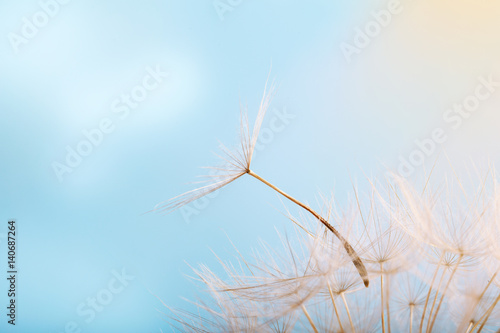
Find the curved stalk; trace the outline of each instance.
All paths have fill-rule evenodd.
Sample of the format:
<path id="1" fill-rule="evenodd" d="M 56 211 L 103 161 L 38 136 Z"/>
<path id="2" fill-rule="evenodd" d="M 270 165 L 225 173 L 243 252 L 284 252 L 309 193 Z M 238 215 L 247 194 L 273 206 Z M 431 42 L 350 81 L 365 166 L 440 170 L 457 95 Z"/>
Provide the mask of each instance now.
<path id="1" fill-rule="evenodd" d="M 270 187 L 288 199 L 309 212 L 316 218 L 338 238 L 341 242 L 352 261 L 364 283 L 365 287 L 369 287 L 369 282 L 368 273 L 361 259 L 357 254 L 353 248 L 341 234 L 326 220 L 316 212 L 308 206 L 299 201 L 281 190 L 267 181 L 250 170 L 246 170 L 248 174 L 253 177 Z"/>

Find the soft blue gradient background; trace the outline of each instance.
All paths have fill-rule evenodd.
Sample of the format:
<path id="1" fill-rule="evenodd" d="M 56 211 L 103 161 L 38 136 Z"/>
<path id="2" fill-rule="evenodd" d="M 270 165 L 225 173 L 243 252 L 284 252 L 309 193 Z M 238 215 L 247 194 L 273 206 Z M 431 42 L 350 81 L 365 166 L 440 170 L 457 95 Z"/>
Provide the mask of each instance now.
<path id="1" fill-rule="evenodd" d="M 476 67 L 457 62 L 451 71 L 441 70 L 450 57 L 432 57 L 450 47 L 409 50 L 413 38 L 422 43 L 419 22 L 412 21 L 415 3 L 405 3 L 407 9 L 349 65 L 338 48 L 341 42 L 351 40 L 354 28 L 370 19 L 369 11 L 386 7 L 384 1 L 244 1 L 220 21 L 211 1 L 72 1 L 15 55 L 6 36 L 11 32 L 19 33 L 23 16 L 30 16 L 41 8 L 36 1 L 0 1 L 0 106 L 2 130 L 0 134 L 0 232 L 5 232 L 8 218 L 16 218 L 19 225 L 19 272 L 18 325 L 11 332 L 63 332 L 66 322 L 77 321 L 84 332 L 156 332 L 169 330 L 158 295 L 168 306 L 192 309 L 181 297 L 193 299 L 198 292 L 187 276 L 199 262 L 218 268 L 212 249 L 224 260 L 233 257 L 225 232 L 244 254 L 249 253 L 260 237 L 272 243 L 276 241 L 275 228 L 286 230 L 291 224 L 275 209 L 284 210 L 276 195 L 252 179 L 243 178 L 223 190 L 191 223 L 186 223 L 178 212 L 165 216 L 144 213 L 160 202 L 192 188 L 185 185 L 203 171 L 197 167 L 218 163 L 211 151 L 217 151 L 218 141 L 236 145 L 240 102 L 248 103 L 252 121 L 255 116 L 269 70 L 280 86 L 271 107 L 292 112 L 297 118 L 263 151 L 258 153 L 253 169 L 290 193 L 315 205 L 318 192 L 335 192 L 341 202 L 346 201 L 355 181 L 365 188 L 364 174 L 383 175 L 384 165 L 396 168 L 399 154 L 408 155 L 415 139 L 427 136 L 434 127 L 441 125 L 442 111 L 467 95 L 476 83 L 476 76 L 493 73 L 497 60 L 471 55 Z M 73 147 L 83 138 L 81 130 L 95 128 L 104 116 L 116 120 L 116 128 L 73 173 L 59 183 L 51 167 L 53 161 L 64 162 L 67 144 Z M 146 67 L 158 65 L 171 76 L 122 122 L 110 111 L 111 102 L 143 80 Z M 113 271 L 124 267 L 137 278 L 88 325 L 76 313 L 77 305 L 107 286 Z M 499 136 L 492 124 L 498 117 L 493 106 L 499 97 L 489 100 L 471 126 L 476 126 L 483 136 L 462 150 L 452 148 L 477 136 L 469 130 L 455 133 L 446 145 L 460 157 L 480 148 L 494 153 L 496 145 L 484 146 Z M 5 272 L 5 239 L 1 238 L 0 269 Z M 0 308 L 4 309 L 6 282 L 0 283 Z M 1 311 L 0 330 L 6 331 L 5 309 Z M 399 31 L 404 27 L 415 34 L 407 36 Z"/>

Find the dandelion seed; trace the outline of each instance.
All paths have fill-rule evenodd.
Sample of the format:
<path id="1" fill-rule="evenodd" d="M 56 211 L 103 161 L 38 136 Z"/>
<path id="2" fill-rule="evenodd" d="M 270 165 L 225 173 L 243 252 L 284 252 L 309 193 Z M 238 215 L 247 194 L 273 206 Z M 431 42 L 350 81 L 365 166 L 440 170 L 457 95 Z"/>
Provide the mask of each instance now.
<path id="1" fill-rule="evenodd" d="M 197 312 L 173 311 L 172 319 L 178 330 L 185 332 L 389 332 L 460 332 L 473 333 L 498 331 L 500 323 L 500 191 L 493 171 L 474 181 L 473 186 L 465 185 L 458 176 L 453 180 L 443 177 L 443 184 L 436 187 L 427 178 L 423 191 L 419 191 L 405 180 L 396 177 L 393 182 L 383 187 L 375 181 L 371 182 L 372 190 L 365 197 L 354 190 L 355 199 L 354 209 L 338 209 L 333 199 L 325 200 L 320 214 L 260 177 L 250 169 L 253 142 L 261 122 L 257 122 L 251 135 L 244 115 L 242 121 L 242 142 L 239 153 L 224 152 L 229 162 L 227 178 L 212 177 L 214 187 L 228 183 L 245 174 L 252 176 L 304 209 L 298 219 L 287 212 L 288 217 L 296 226 L 296 240 L 287 234 L 279 236 L 283 247 L 277 250 L 263 241 L 250 259 L 246 258 L 236 249 L 236 263 L 219 259 L 226 276 L 221 277 L 203 265 L 194 270 L 198 281 L 206 286 L 212 302 L 196 301 Z M 369 275 L 371 279 L 380 277 L 380 283 L 364 289 L 362 281 L 367 284 Z"/>
<path id="2" fill-rule="evenodd" d="M 366 287 L 368 287 L 369 283 L 368 273 L 363 262 L 354 249 L 340 233 L 324 218 L 311 208 L 281 190 L 258 175 L 250 169 L 251 163 L 260 130 L 264 117 L 269 106 L 274 93 L 274 82 L 268 92 L 266 83 L 257 118 L 251 133 L 248 121 L 248 115 L 243 111 L 241 115 L 240 132 L 240 147 L 233 152 L 221 144 L 224 156 L 219 156 L 226 162 L 226 166 L 215 168 L 222 173 L 214 177 L 209 177 L 209 184 L 187 192 L 167 201 L 157 204 L 153 211 L 168 213 L 222 188 L 246 174 L 251 176 L 268 186 L 280 194 L 310 213 L 338 238 L 342 243 L 345 250 L 351 259 Z"/>

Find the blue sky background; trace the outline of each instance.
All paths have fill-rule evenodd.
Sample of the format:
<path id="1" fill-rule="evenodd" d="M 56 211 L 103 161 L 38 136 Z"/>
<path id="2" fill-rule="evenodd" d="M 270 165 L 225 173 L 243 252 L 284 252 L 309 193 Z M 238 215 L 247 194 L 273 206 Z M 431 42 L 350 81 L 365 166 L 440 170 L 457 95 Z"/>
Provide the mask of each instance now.
<path id="1" fill-rule="evenodd" d="M 386 167 L 397 169 L 400 155 L 406 159 L 415 148 L 414 140 L 428 137 L 435 127 L 445 127 L 450 139 L 442 146 L 459 165 L 472 156 L 479 164 L 497 159 L 499 93 L 494 94 L 456 131 L 443 122 L 442 112 L 474 91 L 480 76 L 496 75 L 500 50 L 493 37 L 498 28 L 491 13 L 500 8 L 475 8 L 472 1 L 459 1 L 453 12 L 443 3 L 401 1 L 404 10 L 348 64 L 340 48 L 342 42 L 352 43 L 356 27 L 372 20 L 371 11 L 387 8 L 387 1 L 243 1 L 220 19 L 211 1 L 70 1 L 16 53 L 8 37 L 10 33 L 20 34 L 24 17 L 30 18 L 42 8 L 37 1 L 4 1 L 0 2 L 0 143 L 0 233 L 6 233 L 8 219 L 15 218 L 19 226 L 19 269 L 18 326 L 8 327 L 2 309 L 0 329 L 15 332 L 63 332 L 68 322 L 75 321 L 83 332 L 157 332 L 168 329 L 158 297 L 171 307 L 191 308 L 181 297 L 192 299 L 198 294 L 195 284 L 186 277 L 199 262 L 217 270 L 217 261 L 209 248 L 225 259 L 234 256 L 226 232 L 244 255 L 256 246 L 259 238 L 276 242 L 275 229 L 291 231 L 291 225 L 278 210 L 284 210 L 276 195 L 252 179 L 242 178 L 226 188 L 188 221 L 177 211 L 169 215 L 143 214 L 161 201 L 184 192 L 202 171 L 198 167 L 216 164 L 217 141 L 237 145 L 240 101 L 248 105 L 250 118 L 254 119 L 269 71 L 280 85 L 263 126 L 268 126 L 276 111 L 285 109 L 296 117 L 255 157 L 254 170 L 293 195 L 314 205 L 320 192 L 334 192 L 341 203 L 348 201 L 354 181 L 362 189 L 368 187 L 363 175 L 383 176 Z M 116 129 L 60 182 L 52 167 L 53 161 L 64 163 L 67 145 L 74 148 L 84 139 L 82 131 L 96 128 L 103 118 L 111 118 Z M 112 102 L 142 82 L 148 69 L 158 66 L 171 74 L 124 120 L 111 111 Z M 88 323 L 76 313 L 78 306 L 107 287 L 115 272 L 123 269 L 136 278 Z M 6 264 L 5 238 L 1 238 L 0 264 L 3 272 Z M 5 280 L 0 285 L 1 309 L 7 301 Z M 438 155 L 433 153 L 425 162 L 432 164 Z M 415 178 L 424 171 L 417 167 Z"/>

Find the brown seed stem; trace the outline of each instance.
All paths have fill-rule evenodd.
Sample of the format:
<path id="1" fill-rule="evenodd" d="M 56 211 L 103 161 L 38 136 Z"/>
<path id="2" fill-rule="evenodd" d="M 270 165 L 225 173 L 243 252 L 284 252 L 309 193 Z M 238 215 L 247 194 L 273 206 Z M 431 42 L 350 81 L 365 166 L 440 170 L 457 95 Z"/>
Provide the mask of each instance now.
<path id="1" fill-rule="evenodd" d="M 367 271 L 361 259 L 357 254 L 353 248 L 337 230 L 326 220 L 316 212 L 308 206 L 299 201 L 281 190 L 267 181 L 250 170 L 246 170 L 248 174 L 253 177 L 270 187 L 288 199 L 309 212 L 328 228 L 339 239 L 343 245 L 345 249 L 359 273 L 366 288 L 369 286 L 369 282 L 368 275 Z"/>
<path id="2" fill-rule="evenodd" d="M 413 323 L 414 309 L 414 305 L 412 305 L 414 304 L 410 305 L 410 318 L 409 329 L 409 333 L 412 333 L 413 327 Z"/>
<path id="3" fill-rule="evenodd" d="M 382 332 L 385 333 L 385 326 L 384 307 L 384 279 L 383 264 L 380 264 L 381 268 L 381 279 L 380 283 L 381 291 L 381 318 Z"/>
<path id="4" fill-rule="evenodd" d="M 438 300 L 440 290 L 443 283 L 444 278 L 446 273 L 446 271 L 444 268 L 436 289 L 433 301 L 432 306 L 430 310 L 429 316 L 427 321 L 426 332 L 430 332 L 430 326 L 432 321 L 434 310 L 436 304 L 437 298 Z"/>
<path id="5" fill-rule="evenodd" d="M 305 306 L 303 304 L 301 307 L 309 322 L 311 326 L 315 333 L 318 333 L 318 331 L 314 323 Z"/>
<path id="6" fill-rule="evenodd" d="M 352 319 L 348 304 L 347 305 L 347 301 L 345 297 L 345 293 L 343 292 L 340 294 L 344 303 L 351 327 L 352 332 L 355 333 L 355 328 Z"/>
<path id="7" fill-rule="evenodd" d="M 463 254 L 460 254 L 459 258 L 449 278 L 442 295 L 437 308 L 434 315 L 430 328 L 430 331 L 432 331 L 434 325 L 438 314 L 445 296 L 447 292 L 451 282 L 458 269 L 459 266 L 463 258 Z"/>
<path id="8" fill-rule="evenodd" d="M 332 302 L 334 309 L 335 314 L 339 323 L 340 332 L 344 332 L 344 330 L 341 321 L 336 304 L 333 293 L 330 283 L 330 282 L 327 283 L 329 291 L 329 292 Z"/>
<path id="9" fill-rule="evenodd" d="M 387 319 L 387 323 L 388 333 L 391 333 L 391 325 L 390 306 L 389 302 L 390 298 L 390 276 L 388 275 L 385 280 L 386 280 L 386 288 L 385 286 L 386 292 L 386 307 Z"/>
<path id="10" fill-rule="evenodd" d="M 429 289 L 428 293 L 427 294 L 425 303 L 422 314 L 421 320 L 420 322 L 419 333 L 422 333 L 423 325 L 427 308 L 430 297 L 434 283 L 440 268 L 442 258 L 444 254 L 443 252 L 440 257 L 439 262 L 433 275 Z"/>
<path id="11" fill-rule="evenodd" d="M 498 273 L 498 271 L 493 274 L 491 278 L 476 301 L 475 301 L 474 305 L 471 309 L 470 314 L 472 314 L 476 309 L 480 303 L 483 298 L 485 294 L 496 277 Z M 472 321 L 470 321 L 466 333 L 471 332 L 476 326 L 473 325 L 476 324 Z M 467 318 L 469 314 L 465 313 L 462 316 L 465 318 Z"/>
<path id="12" fill-rule="evenodd" d="M 478 324 L 482 322 L 482 323 L 478 331 L 478 333 L 480 333 L 486 324 L 494 309 L 500 300 L 500 293 L 494 302 L 486 312 L 474 326 L 471 331 L 473 331 Z"/>

